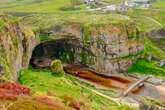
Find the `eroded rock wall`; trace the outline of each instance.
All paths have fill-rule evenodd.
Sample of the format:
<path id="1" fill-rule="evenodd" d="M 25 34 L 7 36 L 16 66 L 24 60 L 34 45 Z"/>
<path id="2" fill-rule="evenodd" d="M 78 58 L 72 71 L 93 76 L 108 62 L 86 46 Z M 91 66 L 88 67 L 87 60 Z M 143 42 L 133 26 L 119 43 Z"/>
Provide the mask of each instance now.
<path id="1" fill-rule="evenodd" d="M 93 68 L 97 71 L 105 74 L 109 74 L 113 73 L 122 72 L 126 71 L 131 64 L 139 57 L 141 57 L 141 54 L 140 54 L 143 50 L 143 44 L 140 38 L 140 34 L 135 24 L 131 23 L 125 24 L 118 24 L 114 25 L 110 24 L 98 24 L 100 25 L 94 24 L 86 24 L 72 23 L 68 23 L 64 25 L 57 25 L 45 31 L 46 32 L 48 32 L 52 39 L 56 38 L 60 36 L 73 36 L 78 39 L 80 40 L 79 44 L 82 42 L 84 47 L 90 49 L 94 55 L 93 57 L 87 55 L 89 54 L 83 54 L 79 51 L 75 52 L 75 54 L 78 53 L 76 59 L 79 60 L 84 63 Z"/>
<path id="2" fill-rule="evenodd" d="M 4 76 L 0 77 L 4 79 L 17 80 L 20 69 L 28 67 L 32 52 L 33 48 L 37 45 L 37 41 L 35 35 L 30 28 L 25 27 L 20 24 L 16 19 L 10 16 L 4 15 L 0 15 L 1 26 L 0 27 L 0 64 L 2 65 L 3 69 L 3 75 Z"/>

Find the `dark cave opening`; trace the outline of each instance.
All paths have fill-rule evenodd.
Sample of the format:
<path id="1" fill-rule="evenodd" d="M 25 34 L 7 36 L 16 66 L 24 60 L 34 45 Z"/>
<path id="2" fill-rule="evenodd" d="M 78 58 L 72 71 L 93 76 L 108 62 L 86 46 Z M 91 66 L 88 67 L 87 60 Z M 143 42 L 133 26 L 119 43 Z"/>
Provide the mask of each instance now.
<path id="1" fill-rule="evenodd" d="M 87 59 L 88 60 L 87 56 L 88 57 L 94 56 L 91 51 L 87 48 L 85 48 L 79 39 L 73 38 L 59 38 L 61 39 L 49 40 L 51 41 L 46 41 L 37 45 L 33 51 L 31 61 L 30 59 L 30 64 L 32 67 L 39 68 L 46 68 L 50 66 L 51 61 L 55 59 L 59 59 L 65 64 L 73 64 L 75 63 L 86 64 Z"/>

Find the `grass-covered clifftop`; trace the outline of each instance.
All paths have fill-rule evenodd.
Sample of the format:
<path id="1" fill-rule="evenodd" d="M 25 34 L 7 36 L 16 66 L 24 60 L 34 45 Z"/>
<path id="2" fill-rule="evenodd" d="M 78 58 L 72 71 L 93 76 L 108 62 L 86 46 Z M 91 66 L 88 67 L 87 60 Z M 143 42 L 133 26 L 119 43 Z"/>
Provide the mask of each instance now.
<path id="1" fill-rule="evenodd" d="M 70 12 L 68 13 L 61 13 L 49 14 L 51 13 L 45 14 L 35 14 L 30 16 L 24 17 L 21 21 L 26 24 L 34 26 L 34 29 L 39 29 L 43 30 L 54 26 L 58 24 L 77 23 L 84 25 L 84 24 L 93 25 L 98 25 L 114 24 L 118 24 L 123 23 L 123 24 L 128 22 L 132 22 L 130 18 L 124 15 L 116 14 L 99 14 L 95 13 L 77 12 Z"/>

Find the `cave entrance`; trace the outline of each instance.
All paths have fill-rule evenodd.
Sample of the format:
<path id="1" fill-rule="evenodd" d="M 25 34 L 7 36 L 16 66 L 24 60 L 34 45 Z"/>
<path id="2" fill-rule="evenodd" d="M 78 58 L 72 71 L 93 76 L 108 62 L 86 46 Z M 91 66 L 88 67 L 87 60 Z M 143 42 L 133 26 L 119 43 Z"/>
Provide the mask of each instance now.
<path id="1" fill-rule="evenodd" d="M 37 45 L 33 51 L 32 57 L 30 61 L 30 64 L 34 67 L 42 68 L 49 67 L 50 64 L 52 60 L 56 59 L 60 59 L 64 64 L 72 64 L 77 63 L 86 64 L 90 58 L 90 61 L 93 56 L 94 56 L 90 50 L 84 47 L 80 40 L 75 38 L 71 38 L 67 37 L 69 38 L 62 38 L 54 40 L 46 41 Z"/>

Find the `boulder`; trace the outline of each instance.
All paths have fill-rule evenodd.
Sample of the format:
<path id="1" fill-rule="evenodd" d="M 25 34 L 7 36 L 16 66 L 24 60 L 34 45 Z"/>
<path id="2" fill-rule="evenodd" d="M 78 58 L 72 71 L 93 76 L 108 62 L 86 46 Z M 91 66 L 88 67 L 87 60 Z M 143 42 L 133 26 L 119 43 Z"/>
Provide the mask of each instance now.
<path id="1" fill-rule="evenodd" d="M 54 74 L 64 75 L 65 72 L 64 71 L 62 63 L 60 60 L 53 60 L 51 63 L 50 67 L 52 71 L 53 75 Z"/>

